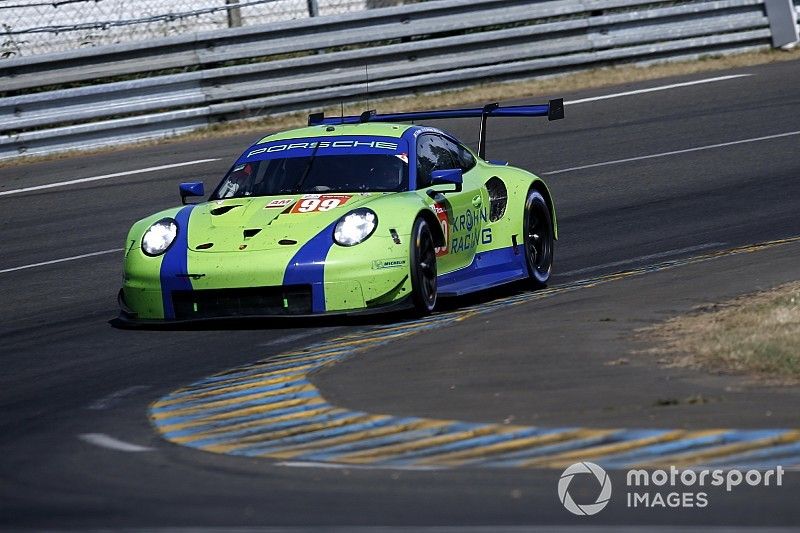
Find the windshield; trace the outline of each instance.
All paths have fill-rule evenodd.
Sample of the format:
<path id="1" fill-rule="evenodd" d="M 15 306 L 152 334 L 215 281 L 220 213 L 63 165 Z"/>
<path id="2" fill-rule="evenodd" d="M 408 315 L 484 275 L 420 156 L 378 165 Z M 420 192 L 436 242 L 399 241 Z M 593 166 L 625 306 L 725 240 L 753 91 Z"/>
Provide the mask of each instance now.
<path id="1" fill-rule="evenodd" d="M 283 140 L 253 146 L 238 160 L 211 196 L 211 200 L 255 196 L 340 192 L 398 192 L 408 190 L 409 182 L 409 171 L 407 145 L 401 139 L 378 137 L 349 137 L 342 136 L 333 138 Z"/>
<path id="2" fill-rule="evenodd" d="M 390 155 L 342 155 L 338 156 L 284 158 L 252 162 L 236 165 L 223 180 L 211 199 L 239 198 L 237 197 L 328 192 L 397 192 L 408 189 L 408 164 L 398 156 Z"/>

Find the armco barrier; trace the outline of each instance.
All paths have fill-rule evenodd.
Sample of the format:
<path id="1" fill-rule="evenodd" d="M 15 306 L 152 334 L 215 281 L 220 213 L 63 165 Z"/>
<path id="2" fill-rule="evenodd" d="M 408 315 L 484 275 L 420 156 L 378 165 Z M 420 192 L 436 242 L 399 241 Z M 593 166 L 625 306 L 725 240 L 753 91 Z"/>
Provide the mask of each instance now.
<path id="1" fill-rule="evenodd" d="M 440 0 L 399 7 L 370 10 L 352 14 L 181 36 L 152 41 L 0 61 L 0 131 L 0 159 L 158 138 L 195 129 L 218 122 L 314 108 L 363 95 L 366 68 L 369 64 L 370 93 L 381 96 L 467 85 L 492 80 L 512 79 L 618 62 L 676 58 L 784 45 L 795 16 L 790 0 L 737 0 L 666 2 L 647 0 Z M 75 88 L 42 90 L 67 84 L 83 85 Z"/>

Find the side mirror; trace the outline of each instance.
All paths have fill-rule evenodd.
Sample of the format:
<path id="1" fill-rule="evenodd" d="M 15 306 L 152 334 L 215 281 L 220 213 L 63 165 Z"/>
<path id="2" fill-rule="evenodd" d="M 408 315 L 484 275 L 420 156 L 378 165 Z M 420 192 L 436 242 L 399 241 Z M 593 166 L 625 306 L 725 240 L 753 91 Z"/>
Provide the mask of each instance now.
<path id="1" fill-rule="evenodd" d="M 201 182 L 190 182 L 186 183 L 181 183 L 179 187 L 180 194 L 183 205 L 187 205 L 186 197 L 202 197 L 205 195 L 204 188 L 204 184 Z"/>
<path id="2" fill-rule="evenodd" d="M 462 190 L 463 178 L 463 171 L 460 169 L 447 169 L 443 170 L 436 170 L 431 173 L 431 185 L 441 185 L 446 184 L 455 185 L 454 189 L 447 191 L 437 191 L 440 192 L 459 192 Z"/>

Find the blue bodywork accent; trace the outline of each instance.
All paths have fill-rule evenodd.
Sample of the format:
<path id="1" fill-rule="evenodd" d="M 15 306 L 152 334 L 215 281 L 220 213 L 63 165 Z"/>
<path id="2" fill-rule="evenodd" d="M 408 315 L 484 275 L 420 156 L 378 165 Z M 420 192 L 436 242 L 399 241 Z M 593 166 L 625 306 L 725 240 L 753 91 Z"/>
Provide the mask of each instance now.
<path id="1" fill-rule="evenodd" d="M 179 184 L 179 189 L 181 197 L 184 198 L 191 196 L 199 197 L 204 196 L 205 192 L 204 188 L 204 184 L 201 182 L 187 182 Z"/>
<path id="2" fill-rule="evenodd" d="M 431 185 L 444 184 L 455 184 L 459 185 L 463 184 L 463 173 L 461 169 L 446 169 L 442 170 L 436 170 L 431 173 Z"/>
<path id="3" fill-rule="evenodd" d="M 305 285 L 310 284 L 312 288 L 312 313 L 325 313 L 324 272 L 326 259 L 329 251 L 333 244 L 333 233 L 337 220 L 324 229 L 313 238 L 308 241 L 294 256 L 287 267 L 284 276 L 283 285 Z"/>
<path id="4" fill-rule="evenodd" d="M 513 281 L 528 278 L 528 272 L 524 252 L 524 245 L 519 244 L 515 255 L 514 247 L 510 247 L 477 253 L 469 266 L 438 276 L 439 292 L 440 296 L 458 296 L 477 291 L 483 290 Z"/>
<path id="5" fill-rule="evenodd" d="M 187 290 L 193 290 L 190 280 L 186 275 L 188 271 L 188 225 L 191 212 L 194 206 L 186 206 L 180 210 L 174 218 L 178 227 L 178 232 L 175 240 L 164 255 L 160 270 L 160 277 L 164 315 L 164 319 L 174 319 L 175 315 L 172 303 L 172 291 Z"/>

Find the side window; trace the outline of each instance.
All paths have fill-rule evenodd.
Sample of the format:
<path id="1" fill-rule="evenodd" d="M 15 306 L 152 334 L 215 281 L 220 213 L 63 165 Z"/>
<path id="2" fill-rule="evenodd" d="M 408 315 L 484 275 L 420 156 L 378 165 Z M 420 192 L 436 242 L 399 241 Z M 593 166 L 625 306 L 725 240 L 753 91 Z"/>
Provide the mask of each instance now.
<path id="1" fill-rule="evenodd" d="M 462 170 L 466 173 L 470 170 L 475 167 L 476 161 L 474 157 L 469 150 L 459 144 L 457 147 L 458 151 L 458 158 L 460 162 Z"/>
<path id="2" fill-rule="evenodd" d="M 431 173 L 435 170 L 441 170 L 461 167 L 456 157 L 456 153 L 452 150 L 450 145 L 455 146 L 449 141 L 437 135 L 426 134 L 419 137 L 417 141 L 417 188 L 421 189 L 430 186 L 431 180 Z"/>
<path id="3" fill-rule="evenodd" d="M 474 158 L 468 150 L 462 146 L 453 142 L 448 139 L 443 138 L 442 140 L 447 148 L 451 153 L 452 160 L 454 161 L 454 166 L 450 168 L 461 168 L 464 173 L 466 173 L 474 167 L 476 163 Z"/>

